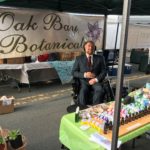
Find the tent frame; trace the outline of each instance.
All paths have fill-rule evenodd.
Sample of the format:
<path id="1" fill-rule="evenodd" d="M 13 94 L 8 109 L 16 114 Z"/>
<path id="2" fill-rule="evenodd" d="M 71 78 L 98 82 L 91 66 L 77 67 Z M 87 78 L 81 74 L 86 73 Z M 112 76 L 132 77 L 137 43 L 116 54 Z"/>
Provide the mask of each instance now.
<path id="1" fill-rule="evenodd" d="M 115 105 L 114 111 L 115 109 L 114 116 L 113 133 L 112 137 L 112 141 L 111 150 L 115 150 L 117 149 L 118 137 L 119 128 L 120 120 L 120 113 L 119 113 L 121 109 L 121 96 L 123 84 L 124 74 L 124 68 L 126 52 L 127 45 L 128 29 L 129 24 L 129 20 L 131 5 L 131 0 L 124 0 L 123 11 L 122 23 L 121 36 L 120 48 L 119 55 L 119 63 L 117 75 L 117 81 L 115 102 L 116 100 Z"/>

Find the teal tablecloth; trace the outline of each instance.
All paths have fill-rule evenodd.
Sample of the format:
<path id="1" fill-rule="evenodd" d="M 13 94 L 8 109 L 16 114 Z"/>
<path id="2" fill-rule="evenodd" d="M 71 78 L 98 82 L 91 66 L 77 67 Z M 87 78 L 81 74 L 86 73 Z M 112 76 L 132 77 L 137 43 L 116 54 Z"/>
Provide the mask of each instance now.
<path id="1" fill-rule="evenodd" d="M 56 70 L 62 83 L 63 84 L 70 83 L 72 81 L 72 77 L 71 73 L 74 62 L 74 60 L 72 61 L 49 61 L 48 63 L 53 66 Z"/>

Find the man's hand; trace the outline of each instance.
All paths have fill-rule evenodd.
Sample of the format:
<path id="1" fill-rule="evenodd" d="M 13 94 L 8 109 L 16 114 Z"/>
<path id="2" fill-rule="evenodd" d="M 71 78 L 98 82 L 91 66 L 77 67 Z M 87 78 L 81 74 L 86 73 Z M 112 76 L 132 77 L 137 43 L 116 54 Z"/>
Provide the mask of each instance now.
<path id="1" fill-rule="evenodd" d="M 94 85 L 97 81 L 96 82 L 96 78 L 92 78 L 94 79 L 90 79 L 89 82 L 90 85 Z"/>
<path id="2" fill-rule="evenodd" d="M 86 78 L 92 78 L 90 79 L 95 78 L 95 74 L 91 72 L 86 72 L 85 75 Z"/>

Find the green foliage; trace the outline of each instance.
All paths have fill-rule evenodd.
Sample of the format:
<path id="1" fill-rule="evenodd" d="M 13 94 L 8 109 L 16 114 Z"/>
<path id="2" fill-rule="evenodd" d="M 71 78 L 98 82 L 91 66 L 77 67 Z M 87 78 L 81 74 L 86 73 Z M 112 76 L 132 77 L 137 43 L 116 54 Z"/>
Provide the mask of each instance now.
<path id="1" fill-rule="evenodd" d="M 0 144 L 5 144 L 5 140 L 1 135 L 0 138 Z"/>
<path id="2" fill-rule="evenodd" d="M 11 130 L 8 135 L 8 139 L 11 140 L 15 140 L 19 134 L 20 135 L 21 135 L 20 130 Z"/>

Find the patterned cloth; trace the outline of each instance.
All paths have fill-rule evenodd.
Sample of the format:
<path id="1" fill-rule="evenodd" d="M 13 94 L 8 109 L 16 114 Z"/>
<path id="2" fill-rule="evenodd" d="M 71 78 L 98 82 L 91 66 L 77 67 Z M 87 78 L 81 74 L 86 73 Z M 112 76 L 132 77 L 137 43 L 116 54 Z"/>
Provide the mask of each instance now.
<path id="1" fill-rule="evenodd" d="M 72 77 L 71 73 L 73 66 L 73 65 L 75 61 L 74 60 L 72 61 L 49 61 L 49 64 L 53 66 L 56 70 L 62 83 L 63 84 L 70 83 L 72 81 Z"/>

